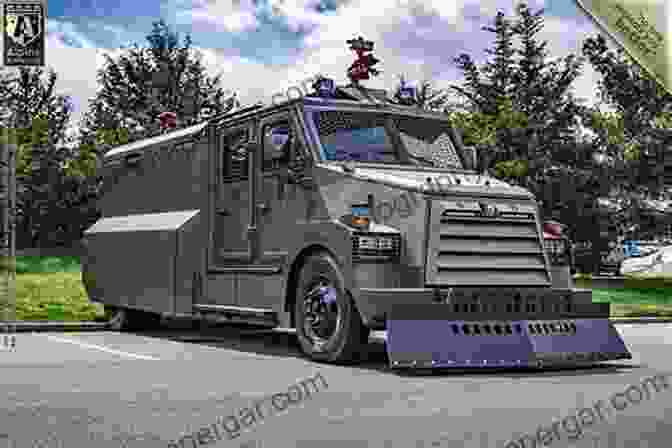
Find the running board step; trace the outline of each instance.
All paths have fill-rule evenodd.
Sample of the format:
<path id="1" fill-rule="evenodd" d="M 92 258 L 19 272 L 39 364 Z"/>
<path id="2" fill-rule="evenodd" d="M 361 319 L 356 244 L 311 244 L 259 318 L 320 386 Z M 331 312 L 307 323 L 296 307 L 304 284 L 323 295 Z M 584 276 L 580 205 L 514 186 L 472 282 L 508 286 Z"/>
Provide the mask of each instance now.
<path id="1" fill-rule="evenodd" d="M 193 307 L 195 312 L 208 320 L 215 321 L 221 323 L 244 323 L 248 324 L 275 327 L 279 325 L 278 317 L 275 311 L 268 309 L 241 307 L 220 305 L 202 304 L 195 304 Z"/>

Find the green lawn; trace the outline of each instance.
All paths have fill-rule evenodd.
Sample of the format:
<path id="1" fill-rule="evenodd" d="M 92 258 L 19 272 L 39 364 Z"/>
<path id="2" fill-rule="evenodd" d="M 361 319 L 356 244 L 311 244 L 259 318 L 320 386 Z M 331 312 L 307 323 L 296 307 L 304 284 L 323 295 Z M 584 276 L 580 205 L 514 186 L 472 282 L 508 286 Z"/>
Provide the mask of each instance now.
<path id="1" fill-rule="evenodd" d="M 44 273 L 29 273 L 17 274 L 17 281 L 16 316 L 17 320 L 88 321 L 103 317 L 103 306 L 89 302 L 82 283 L 80 272 L 48 272 Z"/>
<path id="2" fill-rule="evenodd" d="M 89 302 L 81 280 L 81 265 L 78 257 L 51 257 L 23 256 L 17 257 L 16 264 L 17 277 L 16 282 L 16 319 L 21 320 L 86 321 L 103 318 L 103 306 Z"/>
<path id="3" fill-rule="evenodd" d="M 17 274 L 32 273 L 32 274 L 47 273 L 70 272 L 70 273 L 81 272 L 81 267 L 79 257 L 50 257 L 28 256 L 17 257 L 16 264 L 16 270 Z"/>
<path id="4" fill-rule="evenodd" d="M 103 306 L 89 302 L 81 281 L 81 266 L 77 257 L 17 257 L 17 282 L 16 319 L 21 320 L 52 320 L 83 321 L 103 318 Z M 593 289 L 593 302 L 612 302 L 612 316 L 617 317 L 644 316 L 663 316 L 672 317 L 672 288 L 662 288 L 634 289 Z"/>
<path id="5" fill-rule="evenodd" d="M 672 317 L 672 288 L 667 289 L 659 288 L 651 288 L 647 289 L 593 289 L 593 302 L 611 302 L 611 314 L 616 317 L 630 317 L 647 316 Z"/>

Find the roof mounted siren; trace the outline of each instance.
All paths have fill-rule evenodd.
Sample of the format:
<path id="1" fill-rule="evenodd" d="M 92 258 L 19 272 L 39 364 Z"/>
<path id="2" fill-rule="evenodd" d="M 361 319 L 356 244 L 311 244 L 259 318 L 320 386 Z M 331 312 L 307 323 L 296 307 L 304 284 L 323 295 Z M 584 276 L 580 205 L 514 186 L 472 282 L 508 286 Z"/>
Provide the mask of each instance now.
<path id="1" fill-rule="evenodd" d="M 351 82 L 351 87 L 361 87 L 359 83 L 360 81 L 370 79 L 370 75 L 375 76 L 379 75 L 380 71 L 372 67 L 381 61 L 371 54 L 367 54 L 372 52 L 374 47 L 374 42 L 366 40 L 361 36 L 355 39 L 351 39 L 346 41 L 350 46 L 350 50 L 356 52 L 357 58 L 348 69 L 347 75 Z"/>

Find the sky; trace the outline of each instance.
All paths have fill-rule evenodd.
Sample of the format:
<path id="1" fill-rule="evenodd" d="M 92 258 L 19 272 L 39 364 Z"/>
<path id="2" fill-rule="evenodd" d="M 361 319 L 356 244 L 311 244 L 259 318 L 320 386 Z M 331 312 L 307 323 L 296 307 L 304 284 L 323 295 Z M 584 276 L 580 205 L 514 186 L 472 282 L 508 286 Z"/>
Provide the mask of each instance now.
<path id="1" fill-rule="evenodd" d="M 484 49 L 492 44 L 492 34 L 481 30 L 482 26 L 490 24 L 498 10 L 512 16 L 515 0 L 151 0 L 48 0 L 46 64 L 58 74 L 57 92 L 72 96 L 75 109 L 73 116 L 75 122 L 80 118 L 96 91 L 96 71 L 104 61 L 103 54 L 117 54 L 121 46 L 137 43 L 143 45 L 153 21 L 162 18 L 182 35 L 190 34 L 195 47 L 201 51 L 210 75 L 222 73 L 223 87 L 237 92 L 243 103 L 270 102 L 273 95 L 317 73 L 323 73 L 341 83 L 346 83 L 345 71 L 354 58 L 345 41 L 360 35 L 375 42 L 375 54 L 381 61 L 382 74 L 367 83 L 367 87 L 393 89 L 402 73 L 410 80 L 432 79 L 439 87 L 460 83 L 463 78 L 451 60 L 461 53 L 468 53 L 480 64 L 486 56 Z M 532 0 L 528 3 L 534 10 L 545 8 L 545 27 L 539 37 L 548 40 L 550 58 L 563 57 L 571 53 L 579 54 L 583 39 L 600 32 L 571 0 Z M 586 63 L 583 74 L 574 85 L 576 95 L 594 105 L 599 77 Z"/>

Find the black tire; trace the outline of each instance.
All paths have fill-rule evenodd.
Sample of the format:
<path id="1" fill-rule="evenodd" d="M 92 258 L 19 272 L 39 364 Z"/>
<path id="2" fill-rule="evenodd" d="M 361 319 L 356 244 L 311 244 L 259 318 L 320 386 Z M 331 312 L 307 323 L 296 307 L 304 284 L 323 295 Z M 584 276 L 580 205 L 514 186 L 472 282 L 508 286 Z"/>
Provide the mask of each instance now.
<path id="1" fill-rule="evenodd" d="M 109 323 L 109 328 L 114 331 L 131 331 L 150 330 L 158 328 L 160 324 L 161 318 L 159 314 L 119 307 L 109 307 L 105 306 L 105 313 Z"/>
<path id="2" fill-rule="evenodd" d="M 344 364 L 362 361 L 366 356 L 366 345 L 370 330 L 363 325 L 359 312 L 356 308 L 353 299 L 345 288 L 344 280 L 338 264 L 332 256 L 325 251 L 311 255 L 306 259 L 299 273 L 296 291 L 294 313 L 297 337 L 302 352 L 314 361 Z M 321 308 L 320 317 L 337 315 L 335 323 L 332 319 L 321 319 L 322 326 L 318 325 L 314 319 L 317 314 L 306 307 L 306 303 Z M 311 295 L 307 293 L 316 290 L 320 283 L 324 286 L 319 290 L 329 290 L 331 294 L 316 293 Z M 327 337 L 317 337 L 318 333 Z M 309 318 L 314 323 L 309 323 Z"/>

